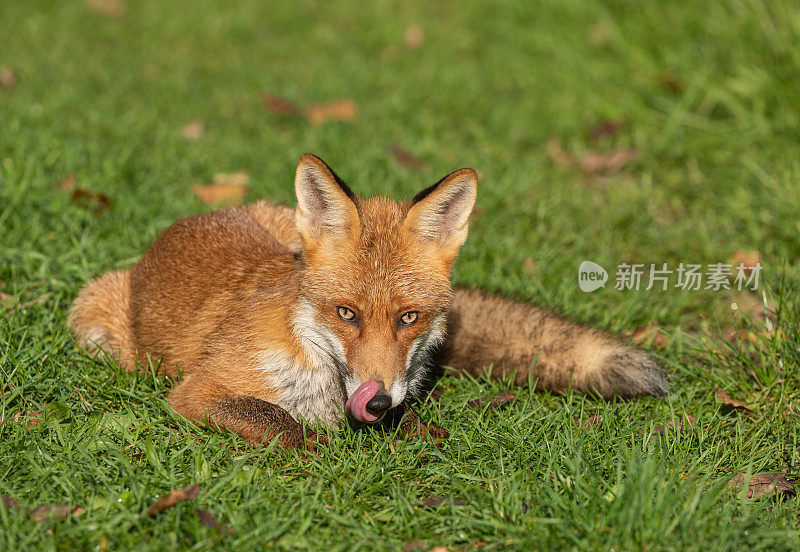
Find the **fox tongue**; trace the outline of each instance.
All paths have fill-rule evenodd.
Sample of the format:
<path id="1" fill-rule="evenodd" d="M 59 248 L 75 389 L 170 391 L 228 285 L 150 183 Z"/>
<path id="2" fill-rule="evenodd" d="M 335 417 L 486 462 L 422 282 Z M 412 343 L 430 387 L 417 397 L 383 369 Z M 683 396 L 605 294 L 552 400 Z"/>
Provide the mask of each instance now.
<path id="1" fill-rule="evenodd" d="M 376 380 L 370 380 L 359 386 L 348 399 L 345 406 L 346 410 L 357 420 L 361 422 L 373 422 L 379 418 L 366 410 L 366 405 L 378 392 L 380 387 Z"/>

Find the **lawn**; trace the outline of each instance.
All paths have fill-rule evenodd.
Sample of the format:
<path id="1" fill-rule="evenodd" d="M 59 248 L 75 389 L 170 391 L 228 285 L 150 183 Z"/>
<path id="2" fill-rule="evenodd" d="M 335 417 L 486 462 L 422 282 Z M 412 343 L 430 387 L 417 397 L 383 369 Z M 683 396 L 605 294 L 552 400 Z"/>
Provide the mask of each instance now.
<path id="1" fill-rule="evenodd" d="M 800 545 L 800 500 L 788 489 L 749 499 L 742 493 L 751 473 L 781 472 L 791 487 L 800 469 L 800 86 L 800 8 L 787 1 L 677 2 L 570 1 L 518 2 L 257 2 L 121 0 L 1 0 L 0 10 L 0 456 L 0 538 L 0 550 L 433 550 L 796 550 Z M 85 282 L 109 269 L 129 267 L 164 228 L 177 218 L 212 209 L 191 190 L 234 173 L 247 173 L 246 202 L 262 198 L 292 205 L 294 168 L 306 150 L 324 158 L 360 194 L 406 198 L 462 165 L 480 170 L 478 206 L 453 281 L 529 301 L 648 348 L 661 359 L 673 386 L 669 398 L 606 403 L 570 393 L 558 396 L 488 380 L 445 377 L 440 400 L 423 404 L 424 415 L 451 430 L 445 447 L 369 432 L 332 432 L 330 445 L 313 456 L 249 446 L 235 436 L 199 428 L 173 414 L 164 402 L 171 383 L 149 374 L 128 375 L 109 359 L 93 359 L 76 347 L 65 324 L 69 306 Z M 757 291 L 675 288 L 615 289 L 616 266 L 627 263 L 655 265 L 731 263 L 757 254 L 762 267 Z M 587 294 L 578 287 L 578 266 L 588 259 L 609 270 L 607 286 Z M 153 516 L 142 515 L 161 495 L 198 483 L 199 496 Z M 504 409 L 467 408 L 466 401 L 508 391 L 518 397 Z M 30 514 L 42 505 L 68 505 L 71 516 Z M 200 508 L 228 527 L 211 528 L 201 522 Z M 746 406 L 734 408 L 715 395 L 719 388 Z M 313 120 L 321 105 L 338 101 L 338 110 Z M 739 472 L 745 482 L 728 487 Z"/>

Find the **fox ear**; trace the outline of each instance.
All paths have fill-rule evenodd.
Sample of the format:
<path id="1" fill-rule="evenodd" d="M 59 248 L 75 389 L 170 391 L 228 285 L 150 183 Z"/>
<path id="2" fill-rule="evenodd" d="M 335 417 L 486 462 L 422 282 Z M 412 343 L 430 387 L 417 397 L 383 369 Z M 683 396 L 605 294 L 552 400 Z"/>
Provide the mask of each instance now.
<path id="1" fill-rule="evenodd" d="M 418 193 L 413 199 L 404 223 L 407 230 L 413 233 L 423 242 L 434 242 L 454 259 L 467 236 L 468 226 L 468 219 L 475 202 L 477 190 L 477 174 L 474 170 L 466 168 L 451 173 L 436 184 Z"/>
<path id="2" fill-rule="evenodd" d="M 295 225 L 305 243 L 321 240 L 325 234 L 335 237 L 344 237 L 360 230 L 360 222 L 353 192 L 328 166 L 324 161 L 311 154 L 304 154 L 300 159 L 296 172 L 295 187 L 297 202 Z"/>

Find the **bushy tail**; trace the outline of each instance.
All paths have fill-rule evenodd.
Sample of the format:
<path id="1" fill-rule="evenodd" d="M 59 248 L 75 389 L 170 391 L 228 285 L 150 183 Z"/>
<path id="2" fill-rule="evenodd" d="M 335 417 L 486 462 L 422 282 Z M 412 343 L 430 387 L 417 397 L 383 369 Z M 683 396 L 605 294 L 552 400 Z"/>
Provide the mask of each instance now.
<path id="1" fill-rule="evenodd" d="M 96 352 L 101 349 L 106 353 L 120 360 L 123 366 L 130 368 L 134 366 L 133 357 L 134 349 L 129 330 L 130 276 L 130 270 L 106 273 L 87 284 L 80 293 L 73 305 L 68 319 L 74 336 L 79 345 L 90 352 Z"/>
<path id="2" fill-rule="evenodd" d="M 477 375 L 490 366 L 494 377 L 499 377 L 516 369 L 516 384 L 528 383 L 529 374 L 540 388 L 561 392 L 570 387 L 574 389 L 608 398 L 615 397 L 628 398 L 642 395 L 663 396 L 668 392 L 669 385 L 657 363 L 646 353 L 624 345 L 599 331 L 585 328 L 530 305 L 474 291 L 457 289 L 449 317 L 447 342 L 439 360 L 442 364 Z"/>

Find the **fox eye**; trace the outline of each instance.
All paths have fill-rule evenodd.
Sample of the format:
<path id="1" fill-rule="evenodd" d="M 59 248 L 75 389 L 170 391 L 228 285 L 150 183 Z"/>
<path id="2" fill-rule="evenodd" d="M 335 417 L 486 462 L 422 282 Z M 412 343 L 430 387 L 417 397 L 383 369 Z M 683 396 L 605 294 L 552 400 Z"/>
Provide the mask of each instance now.
<path id="1" fill-rule="evenodd" d="M 415 311 L 405 312 L 400 318 L 401 325 L 408 326 L 413 324 L 417 321 L 419 313 Z"/>
<path id="2" fill-rule="evenodd" d="M 338 316 L 343 320 L 348 322 L 352 322 L 355 320 L 356 316 L 354 311 L 346 307 L 339 306 L 337 309 Z"/>

